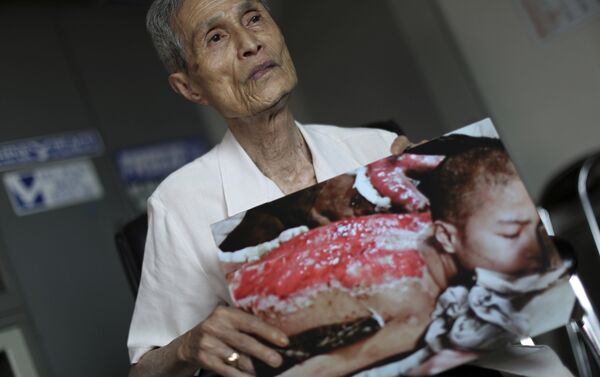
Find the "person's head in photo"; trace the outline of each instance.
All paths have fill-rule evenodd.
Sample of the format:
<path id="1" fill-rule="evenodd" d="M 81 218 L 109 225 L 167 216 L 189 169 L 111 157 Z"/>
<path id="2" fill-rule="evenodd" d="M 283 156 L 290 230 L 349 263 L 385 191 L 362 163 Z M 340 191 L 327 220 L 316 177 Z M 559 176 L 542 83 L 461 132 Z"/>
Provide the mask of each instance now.
<path id="1" fill-rule="evenodd" d="M 537 231 L 539 220 L 536 210 L 507 153 L 498 139 L 480 138 L 480 145 L 449 155 L 435 173 L 436 190 L 430 197 L 435 238 L 445 252 L 454 255 L 459 265 L 464 269 L 472 272 L 476 267 L 511 275 L 524 275 L 541 271 L 546 267 L 548 259 L 539 244 Z"/>

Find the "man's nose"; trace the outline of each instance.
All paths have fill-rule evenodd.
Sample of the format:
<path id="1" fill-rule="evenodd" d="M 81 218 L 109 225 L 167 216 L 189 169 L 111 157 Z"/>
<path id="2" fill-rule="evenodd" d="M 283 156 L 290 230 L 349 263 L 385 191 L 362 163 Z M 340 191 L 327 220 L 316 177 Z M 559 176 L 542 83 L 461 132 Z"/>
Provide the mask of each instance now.
<path id="1" fill-rule="evenodd" d="M 247 30 L 241 30 L 238 34 L 238 56 L 241 60 L 258 54 L 262 50 L 263 46 L 257 35 L 253 31 Z"/>

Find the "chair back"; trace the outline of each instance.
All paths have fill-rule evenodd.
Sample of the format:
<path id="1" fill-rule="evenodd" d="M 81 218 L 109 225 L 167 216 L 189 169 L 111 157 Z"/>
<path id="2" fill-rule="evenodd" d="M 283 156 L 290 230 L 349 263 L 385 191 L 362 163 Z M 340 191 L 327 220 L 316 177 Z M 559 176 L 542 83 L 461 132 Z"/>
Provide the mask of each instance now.
<path id="1" fill-rule="evenodd" d="M 143 262 L 144 250 L 148 227 L 148 218 L 147 214 L 142 214 L 128 223 L 115 234 L 115 240 L 124 269 L 134 296 L 136 297 L 140 281 L 142 262 Z"/>

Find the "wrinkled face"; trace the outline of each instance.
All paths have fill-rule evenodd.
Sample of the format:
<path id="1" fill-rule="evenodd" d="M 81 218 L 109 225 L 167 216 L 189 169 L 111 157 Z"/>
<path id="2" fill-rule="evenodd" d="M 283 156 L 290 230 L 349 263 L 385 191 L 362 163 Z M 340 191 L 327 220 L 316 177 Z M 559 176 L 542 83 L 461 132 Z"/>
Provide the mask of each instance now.
<path id="1" fill-rule="evenodd" d="M 510 180 L 506 185 L 485 185 L 477 191 L 478 198 L 471 198 L 481 204 L 475 208 L 466 222 L 457 242 L 456 252 L 459 260 L 464 267 L 470 270 L 479 267 L 511 275 L 518 275 L 536 272 L 544 266 L 545 259 L 537 239 L 537 228 L 539 220 L 536 210 L 520 180 L 515 178 Z"/>
<path id="2" fill-rule="evenodd" d="M 287 98 L 297 82 L 296 72 L 282 34 L 268 12 L 258 0 L 186 0 L 178 15 L 178 28 L 185 42 L 188 67 L 189 87 L 198 94 L 197 102 L 214 106 L 225 118 L 236 118 L 257 115 L 268 110 Z"/>

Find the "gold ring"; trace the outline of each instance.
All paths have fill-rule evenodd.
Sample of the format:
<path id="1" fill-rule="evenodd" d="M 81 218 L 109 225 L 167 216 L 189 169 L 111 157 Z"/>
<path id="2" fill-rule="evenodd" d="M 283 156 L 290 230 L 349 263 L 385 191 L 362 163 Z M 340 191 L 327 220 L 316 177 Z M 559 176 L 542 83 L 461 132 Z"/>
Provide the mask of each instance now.
<path id="1" fill-rule="evenodd" d="M 240 356 L 240 354 L 234 351 L 228 356 L 226 360 L 228 364 L 233 365 L 239 360 Z"/>

